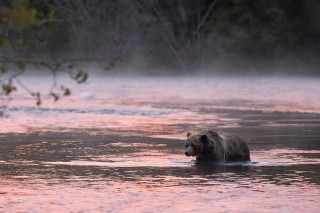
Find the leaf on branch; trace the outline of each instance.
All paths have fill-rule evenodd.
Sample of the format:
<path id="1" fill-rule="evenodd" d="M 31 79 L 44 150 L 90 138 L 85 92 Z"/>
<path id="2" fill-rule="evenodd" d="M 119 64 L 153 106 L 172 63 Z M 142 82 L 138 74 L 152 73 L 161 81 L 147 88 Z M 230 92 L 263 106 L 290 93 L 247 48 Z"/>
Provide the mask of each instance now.
<path id="1" fill-rule="evenodd" d="M 24 70 L 26 67 L 26 63 L 23 61 L 16 61 L 15 65 L 17 65 L 15 66 L 21 70 Z"/>
<path id="2" fill-rule="evenodd" d="M 107 67 L 105 67 L 105 70 L 108 70 L 113 69 L 119 64 L 123 62 L 123 59 L 121 57 L 113 59 L 111 62 L 109 62 Z"/>
<path id="3" fill-rule="evenodd" d="M 54 93 L 49 94 L 52 96 L 55 102 L 57 102 L 59 99 L 60 98 L 58 94 Z"/>
<path id="4" fill-rule="evenodd" d="M 40 97 L 38 98 L 37 99 L 36 105 L 39 106 L 41 105 L 42 101 Z"/>
<path id="5" fill-rule="evenodd" d="M 37 93 L 31 93 L 32 96 L 36 98 L 36 105 L 39 106 L 41 105 L 42 101 L 41 96 L 39 92 L 35 92 Z"/>
<path id="6" fill-rule="evenodd" d="M 86 82 L 89 76 L 87 72 L 82 70 L 78 70 L 78 71 L 74 77 L 74 78 L 79 84 L 82 83 Z"/>
<path id="7" fill-rule="evenodd" d="M 11 94 L 12 92 L 17 91 L 17 88 L 10 82 L 8 83 L 6 83 L 2 85 L 2 89 L 5 95 L 7 95 L 7 96 Z"/>
<path id="8" fill-rule="evenodd" d="M 66 96 L 70 96 L 71 94 L 71 90 L 70 89 L 65 87 L 62 85 L 60 89 L 63 91 L 63 95 Z"/>
<path id="9" fill-rule="evenodd" d="M 69 69 L 73 69 L 75 66 L 75 64 L 71 63 L 67 65 L 68 70 Z"/>

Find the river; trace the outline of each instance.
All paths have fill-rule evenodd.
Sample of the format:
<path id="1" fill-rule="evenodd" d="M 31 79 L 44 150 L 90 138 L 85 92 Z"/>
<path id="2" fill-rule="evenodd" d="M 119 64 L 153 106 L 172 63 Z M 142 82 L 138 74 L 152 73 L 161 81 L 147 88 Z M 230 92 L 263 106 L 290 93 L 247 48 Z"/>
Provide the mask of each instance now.
<path id="1" fill-rule="evenodd" d="M 2 109 L 0 121 L 0 212 L 215 212 L 320 212 L 320 78 L 280 77 L 217 77 L 213 76 L 159 77 L 150 76 L 145 77 L 92 76 L 85 85 L 77 85 L 62 77 L 62 82 L 72 87 L 72 96 L 63 98 L 55 103 L 47 96 L 43 95 L 43 104 L 39 107 L 35 106 L 35 100 L 20 89 L 10 102 L 7 109 Z M 195 163 L 195 158 L 184 156 L 184 142 L 188 131 L 196 131 L 201 129 L 211 129 L 235 134 L 245 139 L 250 146 L 252 163 L 242 164 L 228 164 L 217 166 L 200 165 Z M 53 81 L 48 77 L 24 77 L 21 81 L 41 91 L 47 91 Z"/>

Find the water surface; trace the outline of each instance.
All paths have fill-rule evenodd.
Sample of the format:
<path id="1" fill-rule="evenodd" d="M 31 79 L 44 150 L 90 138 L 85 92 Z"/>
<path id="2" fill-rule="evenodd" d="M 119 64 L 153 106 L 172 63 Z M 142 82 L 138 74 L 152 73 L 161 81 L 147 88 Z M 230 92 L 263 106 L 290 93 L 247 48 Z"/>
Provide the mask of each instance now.
<path id="1" fill-rule="evenodd" d="M 47 98 L 41 107 L 35 107 L 32 99 L 22 92 L 18 93 L 7 109 L 2 112 L 0 135 L 0 212 L 200 212 L 320 212 L 320 101 L 319 97 L 320 89 L 319 79 L 281 78 L 154 77 L 94 77 L 84 86 L 73 85 L 73 97 L 63 99 L 56 104 Z M 183 143 L 187 132 L 206 128 L 237 134 L 244 138 L 250 145 L 252 164 L 227 164 L 222 166 L 200 165 L 191 158 L 184 156 Z M 50 78 L 26 78 L 22 80 L 39 88 L 50 87 Z"/>

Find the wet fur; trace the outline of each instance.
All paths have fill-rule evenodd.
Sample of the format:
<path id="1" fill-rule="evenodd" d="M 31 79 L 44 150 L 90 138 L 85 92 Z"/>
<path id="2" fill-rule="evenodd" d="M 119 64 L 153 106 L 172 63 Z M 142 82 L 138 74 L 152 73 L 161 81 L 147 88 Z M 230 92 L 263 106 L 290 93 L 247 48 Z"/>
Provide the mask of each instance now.
<path id="1" fill-rule="evenodd" d="M 186 143 L 186 156 L 196 156 L 196 160 L 199 162 L 205 161 L 226 163 L 231 162 L 247 162 L 251 161 L 249 148 L 244 140 L 234 135 L 230 134 L 219 133 L 214 131 L 207 130 L 194 133 L 188 133 Z M 187 149 L 190 145 L 192 148 Z"/>

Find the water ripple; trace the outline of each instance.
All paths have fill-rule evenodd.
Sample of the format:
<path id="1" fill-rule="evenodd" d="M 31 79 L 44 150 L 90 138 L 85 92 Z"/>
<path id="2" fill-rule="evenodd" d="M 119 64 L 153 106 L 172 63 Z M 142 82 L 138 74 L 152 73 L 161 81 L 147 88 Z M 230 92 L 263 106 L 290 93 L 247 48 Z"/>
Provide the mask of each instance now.
<path id="1" fill-rule="evenodd" d="M 35 107 L 12 107 L 7 110 L 10 112 L 14 112 L 23 113 L 40 116 L 41 115 L 46 115 L 54 113 L 65 114 L 70 114 L 68 113 L 75 114 L 99 114 L 103 115 L 106 114 L 127 115 L 153 116 L 165 115 L 169 115 L 174 113 L 173 111 L 163 110 L 151 110 L 135 109 L 129 110 L 131 109 L 104 109 L 84 108 L 80 109 L 76 108 L 55 108 Z"/>

